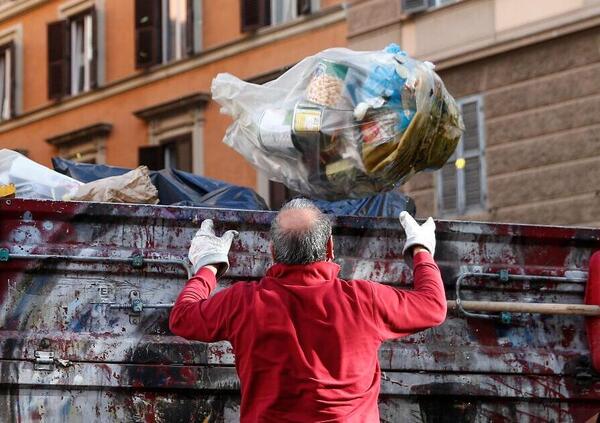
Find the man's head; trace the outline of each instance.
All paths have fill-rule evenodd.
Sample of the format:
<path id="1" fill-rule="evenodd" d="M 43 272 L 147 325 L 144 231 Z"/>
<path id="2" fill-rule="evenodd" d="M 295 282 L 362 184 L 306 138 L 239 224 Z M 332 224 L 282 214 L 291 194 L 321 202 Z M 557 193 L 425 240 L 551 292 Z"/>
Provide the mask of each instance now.
<path id="1" fill-rule="evenodd" d="M 324 214 L 309 200 L 302 198 L 298 198 L 290 201 L 283 206 L 273 221 L 271 227 L 271 234 L 273 258 L 276 263 L 291 264 L 306 264 L 329 259 L 333 259 L 333 241 L 331 235 L 331 223 L 328 217 Z"/>

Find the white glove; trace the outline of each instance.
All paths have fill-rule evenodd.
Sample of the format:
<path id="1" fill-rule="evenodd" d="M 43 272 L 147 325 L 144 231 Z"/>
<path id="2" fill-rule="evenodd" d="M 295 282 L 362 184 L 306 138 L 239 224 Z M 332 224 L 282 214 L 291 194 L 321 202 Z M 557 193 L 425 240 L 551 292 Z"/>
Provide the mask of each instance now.
<path id="1" fill-rule="evenodd" d="M 213 226 L 214 224 L 212 219 L 207 219 L 202 222 L 201 227 L 192 240 L 188 256 L 195 274 L 201 267 L 208 265 L 214 265 L 218 268 L 217 277 L 219 277 L 227 271 L 229 267 L 228 256 L 229 251 L 233 239 L 239 232 L 232 230 L 227 231 L 222 237 L 216 237 Z"/>
<path id="2" fill-rule="evenodd" d="M 403 255 L 410 249 L 415 246 L 421 246 L 427 249 L 431 254 L 433 256 L 435 252 L 436 239 L 435 238 L 435 224 L 431 216 L 423 225 L 419 225 L 409 213 L 405 211 L 402 211 L 399 217 L 401 223 L 404 229 L 406 236 L 406 240 L 403 251 Z"/>

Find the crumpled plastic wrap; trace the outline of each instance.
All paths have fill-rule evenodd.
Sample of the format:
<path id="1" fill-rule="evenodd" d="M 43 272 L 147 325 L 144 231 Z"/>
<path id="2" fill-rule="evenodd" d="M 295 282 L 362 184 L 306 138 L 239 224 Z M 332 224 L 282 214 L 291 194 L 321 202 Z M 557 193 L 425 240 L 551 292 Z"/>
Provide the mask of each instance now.
<path id="1" fill-rule="evenodd" d="M 333 200 L 362 197 L 390 190 L 402 184 L 418 171 L 441 168 L 454 151 L 464 128 L 457 104 L 447 91 L 431 63 L 412 59 L 396 45 L 392 44 L 382 51 L 358 52 L 342 48 L 329 49 L 304 59 L 277 79 L 262 85 L 251 84 L 228 74 L 219 74 L 212 82 L 212 96 L 222 107 L 220 111 L 233 117 L 235 121 L 228 129 L 223 141 L 245 157 L 252 165 L 261 170 L 272 180 L 284 183 L 291 189 L 313 198 Z"/>

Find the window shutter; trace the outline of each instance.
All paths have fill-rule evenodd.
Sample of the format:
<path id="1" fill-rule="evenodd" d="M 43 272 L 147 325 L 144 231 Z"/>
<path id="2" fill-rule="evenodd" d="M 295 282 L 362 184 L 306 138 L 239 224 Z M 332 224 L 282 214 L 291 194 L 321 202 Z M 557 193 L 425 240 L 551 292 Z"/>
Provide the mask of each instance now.
<path id="1" fill-rule="evenodd" d="M 457 213 L 458 209 L 457 182 L 457 170 L 455 166 L 455 162 L 452 158 L 447 164 L 442 167 L 441 172 L 441 194 L 439 198 L 440 202 L 440 212 L 443 214 L 452 214 Z"/>
<path id="2" fill-rule="evenodd" d="M 165 167 L 164 158 L 164 150 L 163 146 L 159 145 L 153 145 L 151 146 L 145 146 L 139 147 L 138 152 L 138 161 L 139 165 L 143 165 L 147 166 L 151 170 L 160 170 Z"/>
<path id="3" fill-rule="evenodd" d="M 146 68 L 162 62 L 162 38 L 161 29 L 162 25 L 161 4 L 161 0 L 135 0 L 135 35 L 136 57 L 136 68 Z"/>
<path id="4" fill-rule="evenodd" d="M 478 101 L 473 101 L 462 104 L 462 109 L 463 121 L 465 125 L 465 131 L 462 138 L 463 144 L 463 149 L 465 152 L 478 151 L 480 147 L 479 142 L 479 136 Z"/>
<path id="5" fill-rule="evenodd" d="M 468 210 L 469 207 L 476 207 L 481 205 L 481 165 L 479 156 L 475 156 L 466 159 L 464 170 L 465 186 L 465 206 Z"/>
<path id="6" fill-rule="evenodd" d="M 48 53 L 48 95 L 49 99 L 59 99 L 70 92 L 70 36 L 69 25 L 66 20 L 48 23 L 47 31 Z"/>
<path id="7" fill-rule="evenodd" d="M 271 19 L 271 5 L 270 0 L 241 0 L 241 32 L 249 32 L 262 27 L 270 25 Z"/>
<path id="8" fill-rule="evenodd" d="M 307 15 L 311 13 L 311 0 L 297 0 L 297 15 L 299 16 L 303 15 Z"/>
<path id="9" fill-rule="evenodd" d="M 195 23 L 194 4 L 195 0 L 187 0 L 186 5 L 187 5 L 186 22 L 186 40 L 187 44 L 186 48 L 186 52 L 188 56 L 192 56 L 195 52 L 194 46 L 195 42 Z"/>
<path id="10" fill-rule="evenodd" d="M 464 205 L 466 209 L 482 205 L 482 182 L 481 155 L 479 107 L 479 102 L 476 100 L 462 103 L 462 113 L 465 126 L 465 131 L 462 138 L 462 145 L 463 155 L 465 159 L 464 176 Z"/>
<path id="11" fill-rule="evenodd" d="M 90 66 L 90 89 L 94 89 L 98 87 L 98 29 L 97 22 L 98 22 L 96 9 L 92 8 L 90 11 L 91 20 L 92 24 L 92 58 Z"/>
<path id="12" fill-rule="evenodd" d="M 411 14 L 427 10 L 429 6 L 428 0 L 402 0 L 402 11 L 407 14 Z"/>

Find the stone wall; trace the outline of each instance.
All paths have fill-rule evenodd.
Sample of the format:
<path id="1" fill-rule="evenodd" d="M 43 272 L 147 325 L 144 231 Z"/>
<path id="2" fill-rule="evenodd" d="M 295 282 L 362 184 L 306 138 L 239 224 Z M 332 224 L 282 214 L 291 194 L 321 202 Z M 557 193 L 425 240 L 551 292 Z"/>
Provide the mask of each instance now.
<path id="1" fill-rule="evenodd" d="M 441 71 L 440 75 L 455 98 L 478 94 L 483 96 L 484 102 L 488 196 L 486 211 L 477 215 L 469 215 L 469 219 L 531 223 L 600 226 L 600 28 L 596 28 L 568 35 Z M 415 199 L 419 216 L 436 215 L 434 178 L 432 173 L 418 175 L 405 186 L 405 191 Z"/>

